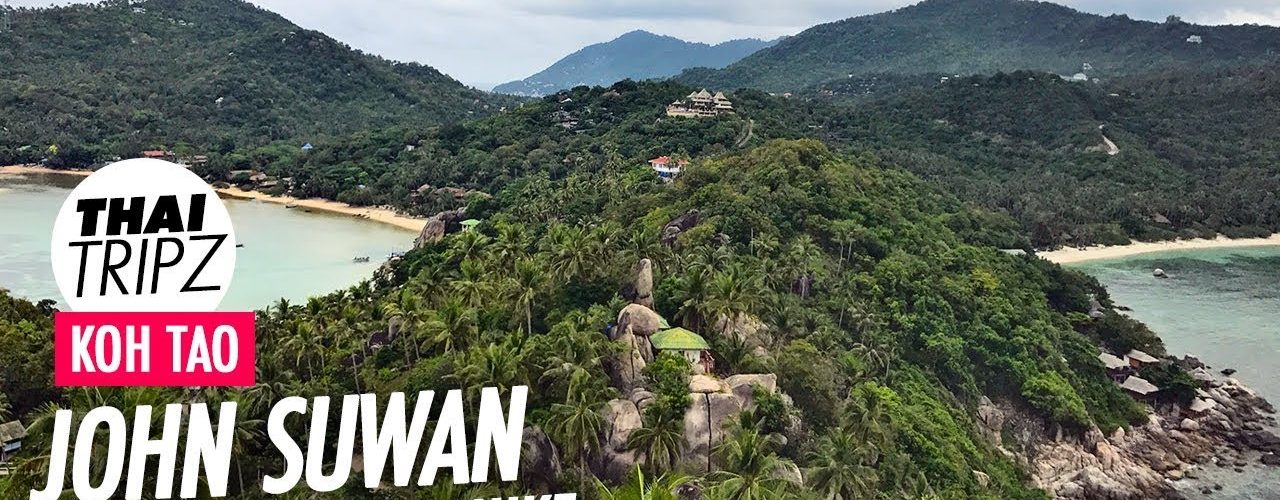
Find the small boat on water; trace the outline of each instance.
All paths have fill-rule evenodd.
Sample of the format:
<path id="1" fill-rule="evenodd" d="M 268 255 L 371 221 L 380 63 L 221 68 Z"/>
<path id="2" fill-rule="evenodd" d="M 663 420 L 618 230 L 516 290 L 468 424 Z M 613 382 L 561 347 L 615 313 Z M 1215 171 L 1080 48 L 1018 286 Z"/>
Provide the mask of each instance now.
<path id="1" fill-rule="evenodd" d="M 236 248 L 242 248 L 246 245 L 242 243 L 237 243 L 236 246 Z"/>
<path id="2" fill-rule="evenodd" d="M 293 203 L 288 203 L 284 205 L 286 207 L 284 208 L 291 209 L 297 207 L 297 205 Z"/>
<path id="3" fill-rule="evenodd" d="M 357 256 L 359 257 L 354 257 L 352 260 L 353 263 L 366 263 L 370 261 L 370 257 L 366 256 Z"/>

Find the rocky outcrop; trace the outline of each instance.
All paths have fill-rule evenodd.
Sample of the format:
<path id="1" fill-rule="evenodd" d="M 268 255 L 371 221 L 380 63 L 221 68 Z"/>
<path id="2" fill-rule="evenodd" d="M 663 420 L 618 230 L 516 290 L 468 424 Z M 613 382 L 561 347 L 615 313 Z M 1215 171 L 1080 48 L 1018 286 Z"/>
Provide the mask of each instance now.
<path id="1" fill-rule="evenodd" d="M 523 434 L 520 472 L 522 481 L 527 485 L 539 489 L 549 489 L 555 487 L 556 482 L 562 473 L 561 460 L 557 449 L 547 434 L 537 427 L 526 427 Z"/>
<path id="2" fill-rule="evenodd" d="M 661 328 L 662 318 L 649 308 L 639 304 L 629 304 L 619 313 L 616 324 L 611 331 L 611 337 L 622 347 L 616 356 L 610 361 L 609 366 L 614 386 L 627 393 L 643 385 L 642 371 L 653 358 L 653 350 L 648 338 Z"/>
<path id="3" fill-rule="evenodd" d="M 689 470 L 704 472 L 717 470 L 713 458 L 714 450 L 724 439 L 727 424 L 744 411 L 748 411 L 755 408 L 753 387 L 758 386 L 770 393 L 777 393 L 777 377 L 773 374 L 740 374 L 721 380 L 701 375 L 692 377 L 690 382 L 691 402 L 684 419 L 684 438 L 685 444 L 680 463 Z"/>
<path id="4" fill-rule="evenodd" d="M 460 222 L 465 218 L 465 208 L 461 208 L 454 210 L 449 210 L 438 213 L 427 219 L 426 223 L 419 235 L 415 240 L 414 248 L 420 248 L 425 245 L 431 243 L 441 240 L 447 234 L 455 231 L 460 228 Z"/>
<path id="5" fill-rule="evenodd" d="M 645 258 L 640 260 L 636 267 L 635 274 L 634 289 L 635 297 L 634 302 L 639 305 L 643 306 L 650 309 L 654 308 L 652 263 L 649 259 Z"/>
<path id="6" fill-rule="evenodd" d="M 663 318 L 647 306 L 639 304 L 629 304 L 621 310 L 617 318 L 616 327 L 619 332 L 626 331 L 639 336 L 648 337 L 661 329 Z"/>
<path id="7" fill-rule="evenodd" d="M 614 399 L 607 404 L 603 414 L 604 428 L 600 469 L 601 475 L 612 481 L 622 482 L 638 463 L 637 451 L 629 450 L 627 444 L 632 432 L 642 427 L 641 413 L 636 404 L 627 399 Z"/>
<path id="8" fill-rule="evenodd" d="M 680 234 L 697 225 L 700 221 L 700 214 L 697 209 L 692 209 L 668 223 L 664 228 L 661 234 L 661 243 L 668 247 L 674 246 Z"/>
<path id="9" fill-rule="evenodd" d="M 614 341 L 622 346 L 621 350 L 607 364 L 613 385 L 624 393 L 628 393 L 644 385 L 643 370 L 652 359 L 652 349 L 647 336 L 635 335 L 630 328 L 614 328 L 615 337 Z"/>
<path id="10" fill-rule="evenodd" d="M 758 386 L 771 393 L 777 392 L 777 379 L 775 374 L 747 374 L 733 376 L 723 380 L 703 375 L 691 377 L 689 407 L 685 413 L 683 423 L 683 449 L 678 466 L 690 471 L 708 472 L 716 468 L 713 457 L 715 447 L 722 442 L 727 431 L 726 426 L 742 412 L 755 408 L 753 387 Z M 629 398 L 611 400 L 603 412 L 605 428 L 602 438 L 602 457 L 597 471 L 604 477 L 620 482 L 643 457 L 634 451 L 627 449 L 627 442 L 633 432 L 643 426 L 642 411 L 655 398 L 652 393 L 642 388 L 629 390 Z"/>
<path id="11" fill-rule="evenodd" d="M 1095 427 L 1078 436 L 1047 428 L 1027 411 L 1008 403 L 998 404 L 984 397 L 977 407 L 977 421 L 982 432 L 1005 453 L 1030 470 L 1034 484 L 1058 498 L 1140 499 L 1174 497 L 1178 495 L 1174 485 L 1190 479 L 1196 469 L 1216 464 L 1220 467 L 1242 467 L 1255 457 L 1260 462 L 1270 454 L 1280 453 L 1280 438 L 1264 429 L 1275 424 L 1271 406 L 1235 380 L 1215 378 L 1201 367 L 1194 375 L 1206 385 L 1195 400 L 1201 403 L 1187 408 L 1162 404 L 1153 409 L 1146 424 L 1125 429 L 1121 428 L 1108 437 Z M 1020 450 L 1014 454 L 1005 448 Z"/>
<path id="12" fill-rule="evenodd" d="M 724 440 L 725 424 L 744 410 L 742 401 L 731 394 L 723 393 L 696 393 L 691 396 L 692 401 L 684 419 L 684 448 L 681 455 L 680 463 L 687 469 L 702 472 L 709 472 L 715 469 L 712 458 L 714 448 Z"/>
<path id="13" fill-rule="evenodd" d="M 756 406 L 754 392 L 757 385 L 767 393 L 776 394 L 778 389 L 777 384 L 777 377 L 774 373 L 767 374 L 740 374 L 731 376 L 725 379 L 724 384 L 735 397 L 743 402 L 743 409 L 752 409 Z"/>

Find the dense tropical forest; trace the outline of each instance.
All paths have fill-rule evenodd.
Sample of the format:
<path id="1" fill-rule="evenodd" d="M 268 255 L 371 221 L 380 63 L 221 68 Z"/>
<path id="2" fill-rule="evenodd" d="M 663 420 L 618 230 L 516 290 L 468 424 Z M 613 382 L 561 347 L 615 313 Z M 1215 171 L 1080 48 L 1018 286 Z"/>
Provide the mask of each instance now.
<path id="1" fill-rule="evenodd" d="M 1240 64 L 1275 63 L 1280 42 L 1280 29 L 1267 26 L 1207 26 L 1190 24 L 1172 15 L 1163 23 L 1135 20 L 1123 15 L 1099 16 L 1049 2 L 1014 0 L 928 0 L 896 10 L 818 25 L 720 70 L 690 69 L 678 78 L 690 85 L 735 88 L 754 88 L 777 92 L 795 91 L 824 82 L 867 75 L 937 73 L 963 76 L 1020 70 L 1036 70 L 1106 79 L 1173 68 L 1228 67 Z"/>
<path id="2" fill-rule="evenodd" d="M 845 153 L 873 155 L 917 174 L 973 204 L 1014 218 L 1029 236 L 1030 246 L 1041 248 L 1188 237 L 1257 236 L 1280 231 L 1280 177 L 1273 167 L 1280 159 L 1280 137 L 1268 121 L 1280 111 L 1280 72 L 1274 67 L 1244 66 L 1236 68 L 1155 73 L 1104 83 L 1069 82 L 1047 73 L 1025 72 L 947 79 L 884 76 L 859 80 L 857 84 L 820 86 L 805 94 L 786 98 L 748 89 L 730 93 L 739 113 L 713 119 L 691 120 L 664 116 L 663 105 L 695 89 L 670 82 L 621 82 L 609 87 L 581 87 L 533 101 L 491 118 L 429 129 L 398 127 L 366 131 L 318 143 L 309 153 L 286 141 L 214 155 L 203 173 L 219 181 L 235 169 L 253 169 L 293 180 L 293 195 L 331 198 L 360 205 L 391 205 L 422 216 L 463 205 L 439 189 L 448 187 L 492 194 L 512 180 L 536 172 L 555 178 L 607 164 L 626 164 L 642 172 L 648 159 L 664 155 L 697 158 L 753 146 L 773 138 L 816 138 Z"/>
<path id="3" fill-rule="evenodd" d="M 333 394 L 534 385 L 528 420 L 544 432 L 564 459 L 551 477 L 527 466 L 518 485 L 489 486 L 464 493 L 469 498 L 546 487 L 582 492 L 592 498 L 623 498 L 628 485 L 599 483 L 604 406 L 617 395 L 608 372 L 619 348 L 603 333 L 625 303 L 620 295 L 641 257 L 653 261 L 656 310 L 675 323 L 704 332 L 717 353 L 716 374 L 775 373 L 784 399 L 765 398 L 735 424 L 712 454 L 721 471 L 693 475 L 679 465 L 683 414 L 690 403 L 684 362 L 659 357 L 646 371 L 646 382 L 660 396 L 644 410 L 644 432 L 634 432 L 626 445 L 644 457 L 638 465 L 647 483 L 695 486 L 710 498 L 861 498 L 876 494 L 960 498 L 1041 498 L 1017 466 L 978 435 L 971 410 L 982 396 L 1013 401 L 1053 425 L 1080 430 L 1096 425 L 1108 430 L 1146 419 L 1139 406 L 1109 381 L 1096 357 L 1099 343 L 1161 351 L 1159 340 L 1119 314 L 1101 323 L 1087 317 L 1091 294 L 1107 299 L 1094 280 L 1038 259 L 1007 255 L 983 243 L 999 236 L 965 205 L 905 172 L 868 157 L 841 157 L 814 140 L 778 141 L 700 163 L 669 187 L 626 166 L 574 172 L 554 181 L 540 174 L 512 182 L 490 199 L 475 200 L 470 211 L 486 221 L 476 230 L 451 234 L 403 257 L 373 281 L 302 304 L 279 302 L 258 312 L 258 385 L 248 389 L 69 389 L 50 392 L 48 358 L 50 320 L 47 309 L 5 297 L 0 336 L 6 343 L 2 384 L 12 416 L 22 417 L 32 430 L 30 449 L 48 448 L 48 425 L 55 407 L 236 400 L 246 409 L 238 424 L 232 486 L 236 493 L 255 491 L 261 474 L 278 470 L 282 460 L 266 446 L 263 417 L 271 403 L 286 395 L 311 396 Z M 47 463 L 32 455 L 3 484 L 5 497 L 18 494 L 42 479 Z M 448 484 L 424 492 L 392 489 L 372 494 L 355 484 L 342 492 L 349 496 L 456 498 L 461 492 Z M 661 231 L 673 219 L 696 208 L 701 221 L 664 244 Z M 735 326 L 748 320 L 769 325 L 752 333 Z M 783 473 L 798 467 L 805 479 Z"/>
<path id="4" fill-rule="evenodd" d="M 389 61 L 356 51 L 322 33 L 302 29 L 280 16 L 239 0 L 195 2 L 177 0 L 115 1 L 42 9 L 15 9 L 10 12 L 10 30 L 0 32 L 0 113 L 6 120 L 0 131 L 0 163 L 39 160 L 52 144 L 59 146 L 53 161 L 74 164 L 116 157 L 134 157 L 147 148 L 171 149 L 186 154 L 221 151 L 287 139 L 300 145 L 320 138 L 393 123 L 422 126 L 488 115 L 515 101 L 470 89 L 430 67 Z"/>
<path id="5" fill-rule="evenodd" d="M 520 483 L 368 491 L 354 480 L 337 494 L 358 498 L 476 498 L 560 490 L 603 499 L 672 498 L 677 490 L 713 499 L 815 498 L 1041 498 L 1013 438 L 1000 447 L 979 421 L 979 408 L 997 404 L 1026 420 L 1025 433 L 1080 436 L 1146 423 L 1146 408 L 1117 389 L 1097 358 L 1100 351 L 1163 354 L 1162 343 L 1146 327 L 1117 312 L 1096 280 L 1016 250 L 1211 235 L 1250 236 L 1280 231 L 1280 137 L 1272 121 L 1280 112 L 1280 72 L 1270 59 L 1276 29 L 1141 22 L 1081 14 L 1052 4 L 998 0 L 932 0 L 898 11 L 819 26 L 718 72 L 687 72 L 678 79 L 577 87 L 533 100 L 479 93 L 426 66 L 379 60 L 241 1 L 148 0 L 13 11 L 13 31 L 0 32 L 1 161 L 83 169 L 155 147 L 208 158 L 192 168 L 214 184 L 397 209 L 421 217 L 462 209 L 480 224 L 467 232 L 451 224 L 357 286 L 300 303 L 276 302 L 257 311 L 257 385 L 244 389 L 58 389 L 51 386 L 51 300 L 34 303 L 0 292 L 0 417 L 25 422 L 30 435 L 11 475 L 0 477 L 0 498 L 24 496 L 47 472 L 50 424 L 55 409 L 234 400 L 243 405 L 236 430 L 231 495 L 258 498 L 262 476 L 283 466 L 265 435 L 265 412 L 281 397 L 491 387 L 533 385 Z M 618 330 L 640 286 L 651 292 L 654 315 L 704 336 L 715 356 L 714 378 L 771 377 L 777 387 L 754 384 L 709 449 L 689 447 L 688 415 L 712 404 L 694 396 L 685 360 L 656 355 L 634 380 L 621 380 L 619 365 L 631 355 Z M 664 107 L 698 89 L 690 81 L 727 93 L 736 113 L 701 118 L 667 117 Z M 1178 365 L 1164 363 L 1137 372 L 1164 388 L 1157 403 L 1186 403 L 1196 385 Z M 674 182 L 659 181 L 646 162 L 661 155 L 691 162 Z M 635 409 L 636 429 L 616 434 L 617 407 Z M 1063 79 L 1088 61 L 1098 79 Z M 651 397 L 632 405 L 638 387 Z M 301 418 L 289 430 L 306 433 Z"/>

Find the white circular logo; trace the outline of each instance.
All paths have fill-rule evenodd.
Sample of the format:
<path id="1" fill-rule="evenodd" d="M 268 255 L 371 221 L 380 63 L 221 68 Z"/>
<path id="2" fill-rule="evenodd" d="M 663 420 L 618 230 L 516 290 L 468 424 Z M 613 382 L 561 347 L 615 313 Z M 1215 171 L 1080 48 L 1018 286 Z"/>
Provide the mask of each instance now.
<path id="1" fill-rule="evenodd" d="M 114 312 L 199 312 L 215 310 L 231 283 L 236 257 L 236 241 L 229 214 L 215 192 L 197 175 L 174 163 L 152 159 L 134 159 L 116 162 L 88 176 L 74 189 L 60 210 L 52 231 L 51 258 L 56 281 L 66 302 L 73 311 Z"/>

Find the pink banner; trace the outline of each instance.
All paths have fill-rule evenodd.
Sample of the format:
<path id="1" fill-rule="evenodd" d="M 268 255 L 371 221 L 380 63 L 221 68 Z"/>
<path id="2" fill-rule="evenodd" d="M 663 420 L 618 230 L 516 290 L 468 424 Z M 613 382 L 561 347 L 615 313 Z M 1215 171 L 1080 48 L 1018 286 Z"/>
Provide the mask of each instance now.
<path id="1" fill-rule="evenodd" d="M 251 312 L 200 312 L 166 313 L 112 312 L 59 312 L 55 314 L 54 346 L 56 386 L 252 386 L 255 382 L 255 314 Z"/>

